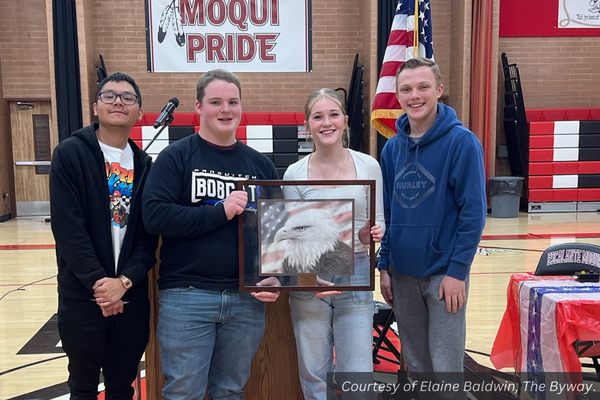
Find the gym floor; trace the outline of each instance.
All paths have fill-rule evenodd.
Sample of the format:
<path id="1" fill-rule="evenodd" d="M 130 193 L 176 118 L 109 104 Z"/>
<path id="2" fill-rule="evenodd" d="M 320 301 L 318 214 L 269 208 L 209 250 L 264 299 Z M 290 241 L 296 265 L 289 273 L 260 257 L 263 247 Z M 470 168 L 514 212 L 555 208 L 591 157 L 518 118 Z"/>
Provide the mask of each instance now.
<path id="1" fill-rule="evenodd" d="M 55 314 L 57 309 L 56 270 L 54 243 L 49 224 L 42 218 L 16 218 L 0 224 L 0 344 L 0 399 L 68 399 L 67 376 L 67 360 L 61 349 L 56 327 Z M 512 273 L 533 272 L 542 253 L 549 246 L 560 243 L 581 242 L 600 245 L 600 213 L 522 213 L 516 218 L 489 218 L 471 270 L 471 281 L 467 312 L 467 348 L 471 357 L 482 366 L 493 367 L 488 357 L 506 305 L 506 288 Z M 375 295 L 376 300 L 383 301 L 377 289 Z"/>

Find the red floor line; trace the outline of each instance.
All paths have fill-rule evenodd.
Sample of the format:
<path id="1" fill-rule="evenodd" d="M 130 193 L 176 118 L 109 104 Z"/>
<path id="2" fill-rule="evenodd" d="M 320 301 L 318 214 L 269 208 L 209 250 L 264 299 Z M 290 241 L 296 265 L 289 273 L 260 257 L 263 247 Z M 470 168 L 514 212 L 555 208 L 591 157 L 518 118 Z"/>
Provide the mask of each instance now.
<path id="1" fill-rule="evenodd" d="M 531 252 L 537 252 L 542 253 L 546 250 L 531 249 L 515 248 L 506 247 L 502 246 L 492 246 L 480 245 L 479 248 L 487 249 L 504 250 L 516 251 Z"/>
<path id="2" fill-rule="evenodd" d="M 573 234 L 563 233 L 557 233 L 553 234 L 541 234 L 537 235 L 543 238 L 564 237 L 586 238 L 598 238 L 600 237 L 600 233 L 577 233 Z"/>
<path id="3" fill-rule="evenodd" d="M 482 235 L 481 240 L 514 240 L 521 239 L 525 240 L 538 239 L 548 239 L 558 237 L 590 238 L 600 238 L 600 233 L 595 233 L 549 233 L 531 234 L 509 235 Z"/>
<path id="4" fill-rule="evenodd" d="M 536 235 L 528 234 L 519 234 L 515 235 L 482 235 L 481 241 L 482 240 L 507 240 L 528 239 L 540 239 L 540 237 Z"/>
<path id="5" fill-rule="evenodd" d="M 471 275 L 507 275 L 518 274 L 522 274 L 530 272 L 531 271 L 518 271 L 498 272 L 473 272 L 471 269 L 470 274 Z"/>
<path id="6" fill-rule="evenodd" d="M 23 244 L 21 245 L 0 245 L 0 250 L 25 250 L 46 249 L 55 249 L 55 244 Z"/>
<path id="7" fill-rule="evenodd" d="M 44 283 L 24 284 L 0 284 L 0 287 L 8 287 L 12 286 L 17 287 L 21 287 L 26 286 L 24 287 L 33 286 L 39 286 L 43 285 L 48 286 L 55 286 L 57 285 L 56 281 L 55 283 Z"/>
<path id="8" fill-rule="evenodd" d="M 557 237 L 591 238 L 600 238 L 600 232 L 589 232 L 587 233 L 564 233 L 532 234 L 502 235 L 483 235 L 481 240 L 517 240 L 521 239 L 525 240 L 538 239 L 547 239 Z M 0 245 L 0 250 L 23 250 L 46 249 L 55 249 L 55 244 L 22 244 L 20 245 L 16 244 L 14 245 Z"/>

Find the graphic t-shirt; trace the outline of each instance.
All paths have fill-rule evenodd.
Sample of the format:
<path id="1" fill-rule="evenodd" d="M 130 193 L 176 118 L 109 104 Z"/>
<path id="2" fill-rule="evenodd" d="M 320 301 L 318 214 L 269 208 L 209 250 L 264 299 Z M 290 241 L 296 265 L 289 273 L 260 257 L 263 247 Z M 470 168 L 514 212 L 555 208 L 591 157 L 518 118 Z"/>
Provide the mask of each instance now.
<path id="1" fill-rule="evenodd" d="M 99 142 L 102 151 L 104 155 L 111 214 L 112 239 L 115 262 L 115 272 L 116 272 L 122 243 L 125 235 L 129 219 L 130 204 L 133 187 L 134 173 L 133 152 L 128 142 L 126 149 L 121 149 L 109 146 L 101 142 Z"/>

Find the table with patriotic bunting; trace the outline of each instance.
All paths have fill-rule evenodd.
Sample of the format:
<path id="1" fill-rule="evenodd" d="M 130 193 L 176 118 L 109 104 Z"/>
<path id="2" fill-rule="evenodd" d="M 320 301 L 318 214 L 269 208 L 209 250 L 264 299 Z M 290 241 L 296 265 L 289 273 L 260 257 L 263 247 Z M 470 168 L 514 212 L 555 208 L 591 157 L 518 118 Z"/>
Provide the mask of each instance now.
<path id="1" fill-rule="evenodd" d="M 538 276 L 531 274 L 513 274 L 508 285 L 506 309 L 494 342 L 490 358 L 496 369 L 513 368 L 525 378 L 537 379 L 551 373 L 559 373 L 572 383 L 581 382 L 582 367 L 578 350 L 579 343 L 600 341 L 600 282 L 580 282 L 569 276 Z"/>

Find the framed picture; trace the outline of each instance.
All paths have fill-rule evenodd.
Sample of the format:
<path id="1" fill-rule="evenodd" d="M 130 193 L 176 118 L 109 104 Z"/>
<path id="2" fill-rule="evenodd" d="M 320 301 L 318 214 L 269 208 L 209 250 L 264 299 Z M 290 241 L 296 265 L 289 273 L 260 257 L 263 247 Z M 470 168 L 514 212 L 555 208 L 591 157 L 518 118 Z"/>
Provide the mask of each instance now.
<path id="1" fill-rule="evenodd" d="M 252 292 L 259 291 L 337 291 L 374 290 L 375 256 L 371 256 L 367 263 L 361 253 L 375 254 L 375 246 L 372 240 L 366 245 L 358 241 L 358 230 L 368 224 L 373 224 L 375 213 L 375 181 L 367 180 L 339 181 L 258 181 L 238 181 L 238 189 L 247 191 L 249 195 L 247 205 L 239 220 L 240 291 Z M 359 263 L 354 262 L 357 257 L 362 257 Z"/>

